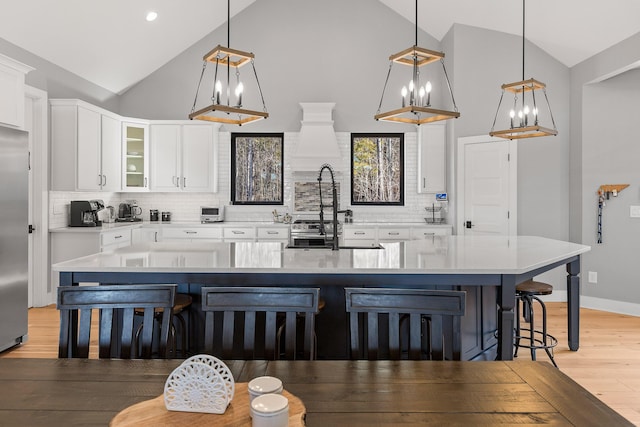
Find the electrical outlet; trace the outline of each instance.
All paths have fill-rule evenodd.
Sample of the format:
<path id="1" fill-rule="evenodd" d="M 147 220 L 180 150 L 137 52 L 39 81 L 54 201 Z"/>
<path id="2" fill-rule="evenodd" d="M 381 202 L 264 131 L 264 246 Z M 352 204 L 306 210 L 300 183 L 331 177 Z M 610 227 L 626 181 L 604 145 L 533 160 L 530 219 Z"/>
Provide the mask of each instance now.
<path id="1" fill-rule="evenodd" d="M 589 271 L 588 274 L 588 282 L 591 283 L 597 283 L 597 272 Z"/>
<path id="2" fill-rule="evenodd" d="M 636 218 L 640 217 L 640 206 L 635 205 L 631 205 L 633 206 L 630 206 L 630 217 L 632 218 Z"/>

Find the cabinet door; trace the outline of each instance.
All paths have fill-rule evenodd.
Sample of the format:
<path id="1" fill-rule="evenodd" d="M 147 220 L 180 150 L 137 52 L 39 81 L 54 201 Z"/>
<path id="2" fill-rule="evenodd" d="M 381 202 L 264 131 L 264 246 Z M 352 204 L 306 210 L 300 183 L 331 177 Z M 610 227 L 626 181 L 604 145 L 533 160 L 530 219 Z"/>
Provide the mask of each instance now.
<path id="1" fill-rule="evenodd" d="M 102 114 L 101 121 L 101 168 L 102 182 L 101 186 L 102 190 L 115 192 L 121 190 L 121 131 L 120 120 Z"/>
<path id="2" fill-rule="evenodd" d="M 0 123 L 20 128 L 24 128 L 25 112 L 25 102 L 24 104 L 25 92 L 24 84 L 25 78 L 25 74 L 32 70 L 33 68 L 0 54 L 0 95 Z"/>
<path id="3" fill-rule="evenodd" d="M 103 182 L 101 167 L 101 113 L 78 106 L 77 111 L 77 190 L 99 191 Z"/>
<path id="4" fill-rule="evenodd" d="M 151 190 L 156 191 L 170 192 L 173 191 L 179 191 L 180 172 L 178 168 L 180 155 L 180 125 L 151 125 L 151 153 L 152 157 L 151 162 Z"/>
<path id="5" fill-rule="evenodd" d="M 446 192 L 446 125 L 442 123 L 431 123 L 433 124 L 421 125 L 418 129 L 419 147 L 418 160 L 418 193 L 427 193 Z"/>
<path id="6" fill-rule="evenodd" d="M 149 167 L 149 161 L 148 126 L 145 124 L 125 122 L 122 127 L 123 141 L 123 179 L 122 186 L 124 191 L 148 191 L 149 187 L 148 177 Z"/>
<path id="7" fill-rule="evenodd" d="M 215 168 L 213 164 L 213 127 L 206 125 L 184 125 L 182 128 L 182 178 L 180 184 L 181 188 L 186 191 L 199 192 L 212 191 L 212 176 Z"/>

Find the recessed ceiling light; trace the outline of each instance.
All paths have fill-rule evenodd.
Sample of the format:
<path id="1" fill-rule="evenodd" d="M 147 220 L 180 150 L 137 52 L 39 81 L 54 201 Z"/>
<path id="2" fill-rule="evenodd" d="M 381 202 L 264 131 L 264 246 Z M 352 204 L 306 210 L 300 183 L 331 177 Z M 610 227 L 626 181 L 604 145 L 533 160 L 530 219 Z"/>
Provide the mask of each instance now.
<path id="1" fill-rule="evenodd" d="M 152 11 L 150 13 L 149 11 L 147 15 L 146 16 L 146 20 L 150 22 L 155 20 L 156 19 L 158 15 L 156 12 Z"/>

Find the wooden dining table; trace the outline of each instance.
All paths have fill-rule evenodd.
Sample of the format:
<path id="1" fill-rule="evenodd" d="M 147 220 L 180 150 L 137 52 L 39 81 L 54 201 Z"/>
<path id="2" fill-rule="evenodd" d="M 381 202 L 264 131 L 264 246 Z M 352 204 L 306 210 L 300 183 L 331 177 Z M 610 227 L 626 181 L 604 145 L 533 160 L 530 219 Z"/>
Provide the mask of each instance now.
<path id="1" fill-rule="evenodd" d="M 301 400 L 306 409 L 306 426 L 363 425 L 515 425 L 520 424 L 594 426 L 632 426 L 629 422 L 563 373 L 546 362 L 518 361 L 456 362 L 450 361 L 228 361 L 227 365 L 237 383 L 245 382 L 262 375 L 276 376 L 282 380 L 285 390 Z M 106 426 L 122 411 L 158 397 L 163 393 L 165 380 L 183 360 L 0 359 L 0 426 Z M 206 414 L 206 421 L 201 425 L 215 425 L 220 415 Z"/>

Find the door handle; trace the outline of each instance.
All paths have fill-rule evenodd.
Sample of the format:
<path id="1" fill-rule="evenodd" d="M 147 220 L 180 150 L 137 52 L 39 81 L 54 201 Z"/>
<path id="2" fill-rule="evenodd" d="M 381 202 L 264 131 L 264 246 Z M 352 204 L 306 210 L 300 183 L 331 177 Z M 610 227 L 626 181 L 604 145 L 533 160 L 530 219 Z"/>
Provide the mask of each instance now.
<path id="1" fill-rule="evenodd" d="M 465 228 L 468 228 L 469 229 L 473 227 L 472 221 L 466 221 L 465 224 Z"/>

